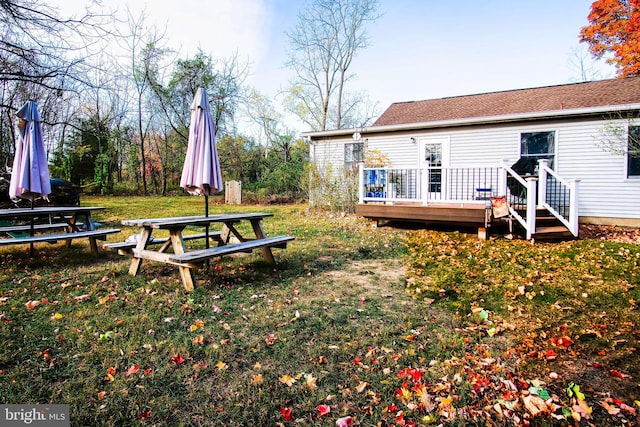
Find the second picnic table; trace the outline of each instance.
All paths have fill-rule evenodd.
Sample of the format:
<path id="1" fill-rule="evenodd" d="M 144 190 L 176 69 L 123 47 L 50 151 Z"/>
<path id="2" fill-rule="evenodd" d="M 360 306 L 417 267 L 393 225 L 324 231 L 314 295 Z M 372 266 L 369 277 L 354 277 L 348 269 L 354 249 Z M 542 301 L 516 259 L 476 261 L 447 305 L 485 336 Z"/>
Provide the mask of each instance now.
<path id="1" fill-rule="evenodd" d="M 45 207 L 0 209 L 0 220 L 26 220 L 29 224 L 10 224 L 0 227 L 0 234 L 6 234 L 12 237 L 0 239 L 0 246 L 38 243 L 42 242 L 53 243 L 63 240 L 70 246 L 72 240 L 82 238 L 89 238 L 91 250 L 96 257 L 98 253 L 96 239 L 105 240 L 108 234 L 117 233 L 120 229 L 97 229 L 96 224 L 92 218 L 92 212 L 104 210 L 104 207 L 94 206 L 43 206 Z M 34 234 L 46 230 L 65 229 L 65 233 L 45 234 Z M 43 220 L 46 222 L 34 224 L 34 220 Z M 84 218 L 84 222 L 79 222 L 80 218 Z"/>
<path id="2" fill-rule="evenodd" d="M 143 259 L 175 265 L 179 268 L 180 274 L 186 290 L 192 292 L 194 285 L 191 270 L 199 266 L 199 264 L 212 258 L 242 252 L 250 252 L 255 249 L 261 249 L 265 261 L 270 264 L 275 263 L 271 249 L 273 247 L 286 248 L 287 242 L 294 240 L 293 236 L 285 236 L 267 237 L 262 226 L 262 220 L 273 215 L 269 213 L 239 213 L 205 216 L 197 216 L 124 220 L 121 223 L 126 226 L 140 227 L 141 231 L 136 242 L 124 242 L 106 245 L 113 249 L 118 249 L 121 254 L 130 253 L 132 257 L 129 273 L 134 276 L 138 274 Z M 208 227 L 213 223 L 222 223 L 222 230 L 211 232 L 209 237 L 217 240 L 218 246 L 210 248 L 188 251 L 185 241 L 194 238 L 207 238 L 204 234 L 191 235 L 182 233 L 187 226 Z M 235 226 L 242 221 L 250 221 L 254 236 L 248 237 L 242 235 Z M 152 238 L 153 230 L 169 230 L 169 237 L 158 239 Z M 231 243 L 231 236 L 237 237 L 238 243 Z M 165 252 L 171 246 L 173 253 Z M 156 250 L 152 248 L 161 244 Z"/>

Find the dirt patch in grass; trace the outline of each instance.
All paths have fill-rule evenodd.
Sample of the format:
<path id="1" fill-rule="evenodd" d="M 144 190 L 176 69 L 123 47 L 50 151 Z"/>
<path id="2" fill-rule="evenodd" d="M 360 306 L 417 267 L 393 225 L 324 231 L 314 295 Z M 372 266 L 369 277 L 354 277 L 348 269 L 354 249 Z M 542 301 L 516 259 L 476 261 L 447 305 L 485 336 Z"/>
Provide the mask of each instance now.
<path id="1" fill-rule="evenodd" d="M 354 260 L 344 265 L 339 269 L 326 272 L 322 275 L 330 277 L 332 281 L 350 283 L 355 286 L 361 287 L 369 293 L 378 296 L 386 297 L 391 295 L 392 288 L 388 285 L 401 285 L 405 279 L 406 269 L 399 259 L 371 259 L 369 260 Z"/>
<path id="2" fill-rule="evenodd" d="M 333 268 L 322 271 L 312 277 L 301 278 L 300 281 L 312 281 L 313 293 L 306 294 L 305 299 L 310 300 L 325 300 L 329 299 L 337 300 L 351 298 L 363 302 L 373 300 L 379 301 L 390 300 L 396 301 L 402 299 L 407 303 L 412 300 L 406 296 L 405 285 L 406 269 L 401 259 L 393 258 L 391 259 L 379 259 L 349 260 Z M 380 304 L 383 311 L 394 310 L 393 304 Z M 332 257 L 323 257 L 317 261 L 321 262 L 333 262 Z"/>

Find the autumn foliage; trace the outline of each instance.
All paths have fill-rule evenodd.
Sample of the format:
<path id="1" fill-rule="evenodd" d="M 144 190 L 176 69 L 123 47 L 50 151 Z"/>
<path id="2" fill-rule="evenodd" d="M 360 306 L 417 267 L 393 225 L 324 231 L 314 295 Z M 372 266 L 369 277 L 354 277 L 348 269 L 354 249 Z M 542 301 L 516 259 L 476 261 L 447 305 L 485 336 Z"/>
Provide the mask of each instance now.
<path id="1" fill-rule="evenodd" d="M 581 29 L 580 40 L 589 44 L 589 50 L 597 58 L 607 57 L 607 62 L 616 66 L 618 77 L 625 77 L 640 74 L 640 0 L 595 0 L 591 7 L 591 11 L 588 16 L 589 24 Z"/>

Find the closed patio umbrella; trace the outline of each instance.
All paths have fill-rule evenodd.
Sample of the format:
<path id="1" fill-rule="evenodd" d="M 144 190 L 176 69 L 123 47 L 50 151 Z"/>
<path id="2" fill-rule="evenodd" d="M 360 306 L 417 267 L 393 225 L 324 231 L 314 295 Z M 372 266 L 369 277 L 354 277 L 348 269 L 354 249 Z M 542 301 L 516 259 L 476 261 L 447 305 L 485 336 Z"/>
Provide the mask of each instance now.
<path id="1" fill-rule="evenodd" d="M 207 93 L 203 88 L 198 88 L 191 106 L 191 117 L 188 144 L 180 185 L 184 189 L 191 194 L 205 196 L 205 216 L 208 216 L 208 195 L 220 192 L 223 187 L 220 167 L 215 138 L 215 125 L 210 111 Z M 207 248 L 209 245 L 208 230 L 207 226 Z"/>
<path id="2" fill-rule="evenodd" d="M 19 136 L 14 159 L 9 190 L 9 196 L 13 199 L 21 198 L 31 200 L 41 197 L 47 198 L 51 191 L 47 157 L 44 146 L 42 127 L 42 121 L 34 101 L 27 101 L 16 114 L 20 119 L 18 126 Z"/>
<path id="3" fill-rule="evenodd" d="M 9 189 L 9 195 L 11 199 L 20 198 L 30 200 L 32 209 L 35 198 L 42 197 L 46 199 L 51 192 L 50 180 L 47 157 L 44 146 L 42 127 L 42 121 L 35 102 L 30 100 L 21 107 L 16 114 L 20 120 L 18 126 L 19 136 L 14 159 Z M 33 235 L 33 217 L 31 223 L 31 235 Z M 30 247 L 31 255 L 33 255 L 33 243 Z"/>

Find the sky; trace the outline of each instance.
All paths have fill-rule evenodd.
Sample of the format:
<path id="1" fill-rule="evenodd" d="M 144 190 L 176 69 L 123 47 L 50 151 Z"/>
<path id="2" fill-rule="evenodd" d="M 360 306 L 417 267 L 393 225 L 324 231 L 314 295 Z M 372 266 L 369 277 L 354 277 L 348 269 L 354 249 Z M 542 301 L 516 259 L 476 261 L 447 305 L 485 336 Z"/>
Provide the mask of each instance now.
<path id="1" fill-rule="evenodd" d="M 350 90 L 365 90 L 378 106 L 379 114 L 392 103 L 561 84 L 580 80 L 580 70 L 570 63 L 580 57 L 574 52 L 581 49 L 588 63 L 596 67 L 599 78 L 614 77 L 614 69 L 602 63 L 592 63 L 584 44 L 579 43 L 578 33 L 587 22 L 592 0 L 380 0 L 380 18 L 367 26 L 369 46 L 358 53 L 350 69 L 356 74 L 350 85 Z M 122 13 L 128 6 L 135 14 L 145 7 L 148 23 L 165 29 L 168 45 L 180 50 L 182 57 L 190 57 L 199 48 L 215 59 L 238 54 L 239 59 L 250 63 L 250 73 L 247 82 L 279 104 L 278 93 L 286 86 L 292 74 L 284 67 L 288 45 L 285 32 L 294 26 L 308 2 L 303 0 L 151 0 L 102 0 L 103 7 L 118 8 Z M 84 0 L 56 0 L 61 8 L 76 6 Z"/>

